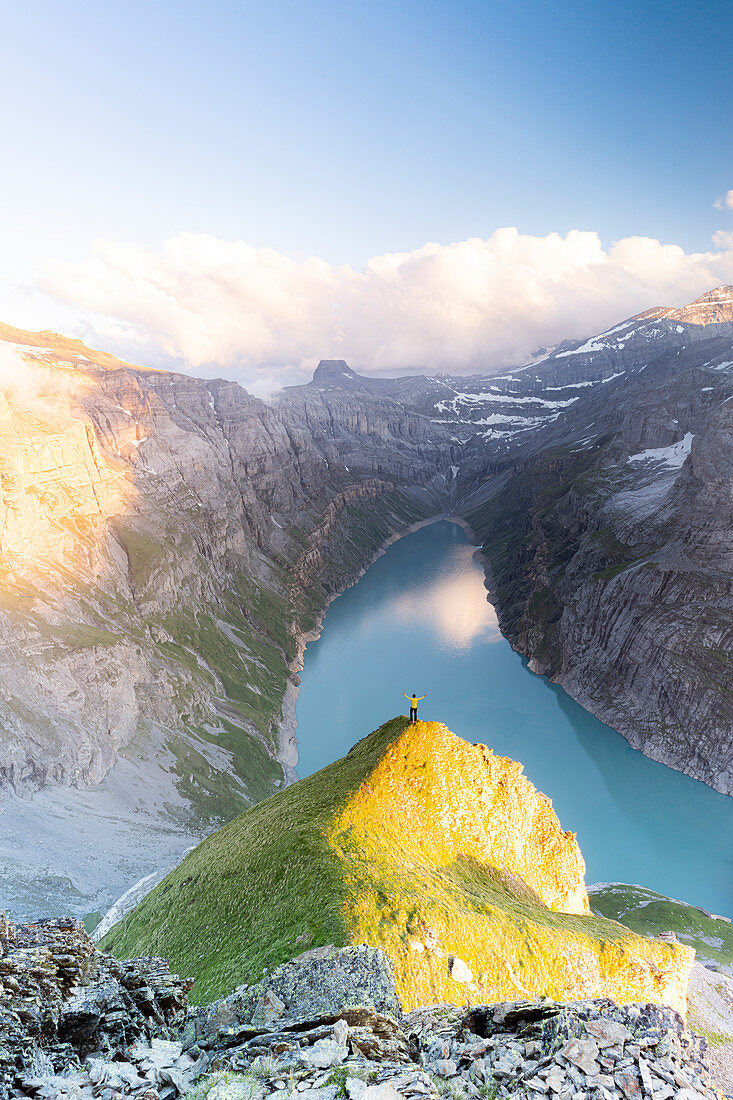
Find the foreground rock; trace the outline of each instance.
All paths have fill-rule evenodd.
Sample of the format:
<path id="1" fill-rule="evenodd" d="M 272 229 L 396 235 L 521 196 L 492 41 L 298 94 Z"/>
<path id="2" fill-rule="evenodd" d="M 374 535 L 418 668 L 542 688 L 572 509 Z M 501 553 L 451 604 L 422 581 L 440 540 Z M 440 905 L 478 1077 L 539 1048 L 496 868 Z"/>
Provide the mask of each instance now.
<path id="1" fill-rule="evenodd" d="M 141 959 L 119 964 L 96 951 L 81 927 L 74 921 L 49 921 L 4 931 L 2 966 L 3 985 L 0 1099 L 31 1097 L 41 1100 L 118 1100 L 127 1096 L 150 1100 L 171 1100 L 187 1094 L 191 1100 L 264 1100 L 269 1096 L 307 1100 L 389 1100 L 446 1096 L 454 1100 L 512 1095 L 563 1100 L 666 1100 L 716 1096 L 705 1054 L 705 1040 L 690 1034 L 678 1012 L 654 1005 L 618 1006 L 608 999 L 558 1003 L 545 999 L 476 1006 L 432 1005 L 404 1014 L 397 999 L 392 962 L 381 952 L 364 946 L 313 951 L 283 966 L 252 988 L 244 987 L 210 1006 L 184 1010 L 189 983 L 172 976 L 163 960 Z"/>
<path id="2" fill-rule="evenodd" d="M 80 923 L 70 919 L 45 921 L 16 927 L 5 922 L 0 927 L 0 1096 L 35 1095 L 52 1097 L 60 1094 L 47 1080 L 58 1073 L 78 1073 L 83 1059 L 91 1058 L 87 1075 L 96 1073 L 95 1058 L 116 1054 L 134 1044 L 142 1052 L 148 1052 L 147 1041 L 156 1043 L 172 1037 L 185 1018 L 188 991 L 193 983 L 172 975 L 164 959 L 148 958 L 119 962 L 97 951 Z M 33 1080 L 46 1082 L 35 1087 Z M 103 1069 L 100 1079 L 110 1073 Z"/>
<path id="3" fill-rule="evenodd" d="M 401 1015 L 402 1008 L 396 992 L 394 965 L 382 950 L 363 945 L 340 948 L 330 945 L 308 951 L 279 967 L 270 976 L 251 988 L 243 986 L 228 997 L 216 1002 L 204 1017 L 210 1024 L 233 1019 L 253 1026 L 270 1023 L 282 1016 L 293 1017 L 323 1015 L 338 1015 L 346 1010 L 368 1007 L 393 1016 Z"/>

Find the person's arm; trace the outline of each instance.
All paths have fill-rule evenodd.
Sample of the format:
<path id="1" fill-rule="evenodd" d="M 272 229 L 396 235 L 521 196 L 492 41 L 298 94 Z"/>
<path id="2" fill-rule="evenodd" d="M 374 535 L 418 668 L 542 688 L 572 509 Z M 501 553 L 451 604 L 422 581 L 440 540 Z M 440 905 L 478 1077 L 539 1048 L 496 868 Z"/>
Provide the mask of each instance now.
<path id="1" fill-rule="evenodd" d="M 421 696 L 423 697 L 418 697 L 418 701 L 420 701 L 426 698 L 426 696 Z"/>
<path id="2" fill-rule="evenodd" d="M 402 693 L 405 698 L 409 699 L 410 697 L 407 696 L 406 693 Z"/>

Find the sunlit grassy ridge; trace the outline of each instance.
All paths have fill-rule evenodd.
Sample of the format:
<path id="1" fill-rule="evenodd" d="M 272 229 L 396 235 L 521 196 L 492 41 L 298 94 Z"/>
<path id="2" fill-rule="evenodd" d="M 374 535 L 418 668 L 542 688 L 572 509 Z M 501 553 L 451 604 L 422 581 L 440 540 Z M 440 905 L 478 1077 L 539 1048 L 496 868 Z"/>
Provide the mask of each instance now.
<path id="1" fill-rule="evenodd" d="M 488 1001 L 543 994 L 559 999 L 607 995 L 619 1001 L 664 1001 L 684 1008 L 684 990 L 692 954 L 688 949 L 641 938 L 612 921 L 590 915 L 583 881 L 584 865 L 573 834 L 562 832 L 549 800 L 535 790 L 517 763 L 459 739 L 438 722 L 412 724 L 399 716 L 356 744 L 346 757 L 249 810 L 201 843 L 103 942 L 103 947 L 118 956 L 163 954 L 177 971 L 197 977 L 194 1000 L 208 1001 L 313 946 L 364 942 L 383 948 L 395 962 L 399 995 L 406 1006 L 442 1001 Z M 450 976 L 454 956 L 470 967 L 472 978 L 459 983 Z"/>

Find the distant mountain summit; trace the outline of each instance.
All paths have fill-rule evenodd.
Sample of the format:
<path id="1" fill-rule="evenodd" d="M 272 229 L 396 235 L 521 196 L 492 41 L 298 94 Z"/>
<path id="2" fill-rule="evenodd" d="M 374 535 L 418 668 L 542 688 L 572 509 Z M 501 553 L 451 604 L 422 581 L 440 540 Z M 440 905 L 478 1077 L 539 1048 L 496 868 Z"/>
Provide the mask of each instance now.
<path id="1" fill-rule="evenodd" d="M 639 314 L 635 319 L 667 318 L 667 319 L 696 325 L 727 324 L 733 323 L 733 285 L 722 285 L 702 295 L 691 303 L 682 307 L 658 307 Z"/>
<path id="2" fill-rule="evenodd" d="M 363 380 L 350 368 L 344 360 L 328 360 L 320 361 L 314 372 L 312 384 L 316 386 L 322 386 L 337 385 L 350 387 L 354 383 L 359 383 Z"/>

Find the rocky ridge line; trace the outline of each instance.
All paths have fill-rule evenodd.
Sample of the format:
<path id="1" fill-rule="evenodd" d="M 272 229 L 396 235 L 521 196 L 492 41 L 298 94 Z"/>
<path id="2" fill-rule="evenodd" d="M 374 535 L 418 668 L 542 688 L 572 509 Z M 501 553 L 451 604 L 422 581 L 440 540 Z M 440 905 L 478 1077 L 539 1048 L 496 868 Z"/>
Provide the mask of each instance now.
<path id="1" fill-rule="evenodd" d="M 118 1100 L 129 1095 L 145 1100 L 170 1100 L 183 1095 L 211 1100 L 339 1100 L 387 1100 L 448 1097 L 458 1100 L 513 1096 L 573 1100 L 718 1100 L 707 1062 L 705 1041 L 691 1034 L 676 1011 L 653 1005 L 618 1006 L 607 999 L 560 1004 L 544 999 L 471 1007 L 432 1005 L 404 1014 L 397 1000 L 391 963 L 382 952 L 369 947 L 321 948 L 292 960 L 251 988 L 244 987 L 213 1005 L 184 1012 L 187 983 L 171 975 L 162 960 L 141 959 L 118 964 L 97 952 L 76 921 L 45 921 L 33 926 L 6 928 L 2 939 L 3 991 L 0 1024 L 0 1097 L 51 1100 Z"/>

